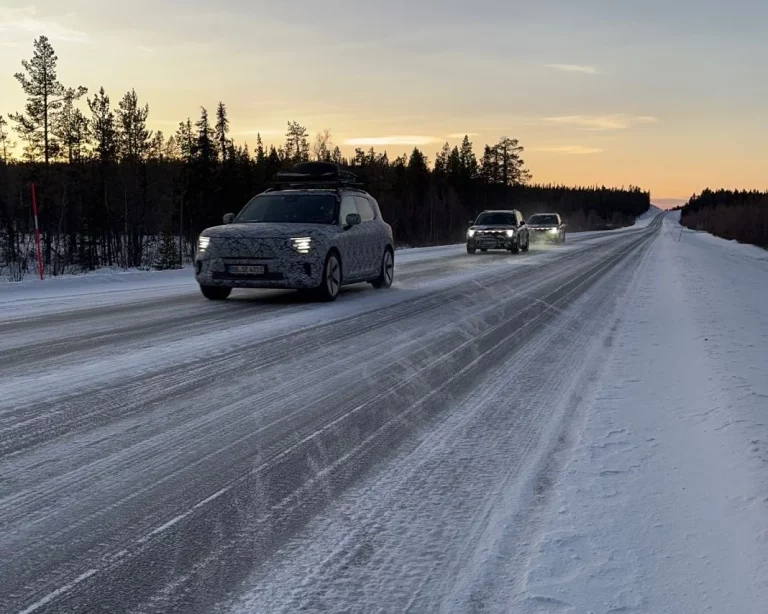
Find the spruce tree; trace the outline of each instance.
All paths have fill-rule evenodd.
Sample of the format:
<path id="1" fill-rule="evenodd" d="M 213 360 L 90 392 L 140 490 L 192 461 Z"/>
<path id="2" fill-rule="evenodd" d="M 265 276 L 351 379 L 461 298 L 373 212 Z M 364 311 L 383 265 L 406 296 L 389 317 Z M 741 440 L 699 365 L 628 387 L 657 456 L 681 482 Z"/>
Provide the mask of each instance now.
<path id="1" fill-rule="evenodd" d="M 118 148 L 118 137 L 115 114 L 110 107 L 110 100 L 102 86 L 94 98 L 87 101 L 91 114 L 90 126 L 94 142 L 94 154 L 101 164 L 109 164 L 116 161 Z"/>
<path id="2" fill-rule="evenodd" d="M 467 181 L 476 177 L 478 173 L 478 162 L 473 150 L 473 145 L 470 141 L 468 135 L 465 135 L 462 142 L 459 152 L 459 156 L 461 164 L 461 172 L 464 180 Z"/>
<path id="3" fill-rule="evenodd" d="M 215 135 L 215 139 L 220 157 L 223 163 L 227 160 L 230 148 L 228 136 L 230 125 L 225 104 L 223 102 L 219 102 L 216 113 Z"/>
<path id="4" fill-rule="evenodd" d="M 22 65 L 26 73 L 18 73 L 14 75 L 27 96 L 27 101 L 24 114 L 19 113 L 9 116 L 17 125 L 17 131 L 27 144 L 25 151 L 27 157 L 32 160 L 42 159 L 47 166 L 60 152 L 60 144 L 54 133 L 55 115 L 64 104 L 65 96 L 70 95 L 75 101 L 87 93 L 87 89 L 81 86 L 73 90 L 67 90 L 58 80 L 56 69 L 58 59 L 47 37 L 41 35 L 34 43 L 33 58 L 29 61 L 23 61 Z"/>
<path id="5" fill-rule="evenodd" d="M 263 167 L 266 159 L 266 155 L 265 150 L 263 144 L 262 138 L 258 132 L 257 134 L 257 145 L 255 151 L 255 161 L 258 166 Z"/>

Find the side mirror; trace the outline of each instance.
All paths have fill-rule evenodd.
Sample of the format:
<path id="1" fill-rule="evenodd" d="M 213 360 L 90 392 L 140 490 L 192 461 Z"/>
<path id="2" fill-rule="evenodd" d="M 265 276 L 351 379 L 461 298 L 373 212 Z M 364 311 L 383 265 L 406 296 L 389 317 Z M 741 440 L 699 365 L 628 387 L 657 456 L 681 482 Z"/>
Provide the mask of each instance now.
<path id="1" fill-rule="evenodd" d="M 347 227 L 352 227 L 361 224 L 361 215 L 356 213 L 349 213 L 346 218 L 346 223 Z"/>
<path id="2" fill-rule="evenodd" d="M 226 224 L 230 224 L 234 221 L 235 217 L 235 213 L 228 213 L 223 216 L 223 224 L 228 225 Z"/>

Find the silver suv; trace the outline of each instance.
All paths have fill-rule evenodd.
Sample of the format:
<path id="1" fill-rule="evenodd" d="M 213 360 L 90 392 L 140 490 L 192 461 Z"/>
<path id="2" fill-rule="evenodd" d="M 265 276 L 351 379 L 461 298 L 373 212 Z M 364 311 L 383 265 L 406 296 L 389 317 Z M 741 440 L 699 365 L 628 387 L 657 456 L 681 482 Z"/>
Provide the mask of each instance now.
<path id="1" fill-rule="evenodd" d="M 224 225 L 208 228 L 200 234 L 195 260 L 195 275 L 204 296 L 212 300 L 225 300 L 234 288 L 278 288 L 312 290 L 321 300 L 334 301 L 342 285 L 369 281 L 375 288 L 390 288 L 394 275 L 394 245 L 392 229 L 383 219 L 377 201 L 357 186 L 355 176 L 339 169 L 335 164 L 303 163 L 295 166 L 292 172 L 278 173 L 276 187 L 256 196 L 238 213 L 224 215 Z"/>
<path id="2" fill-rule="evenodd" d="M 534 242 L 542 241 L 561 243 L 565 243 L 566 237 L 566 226 L 563 222 L 559 214 L 553 213 L 540 213 L 530 217 L 528 222 L 531 238 Z"/>

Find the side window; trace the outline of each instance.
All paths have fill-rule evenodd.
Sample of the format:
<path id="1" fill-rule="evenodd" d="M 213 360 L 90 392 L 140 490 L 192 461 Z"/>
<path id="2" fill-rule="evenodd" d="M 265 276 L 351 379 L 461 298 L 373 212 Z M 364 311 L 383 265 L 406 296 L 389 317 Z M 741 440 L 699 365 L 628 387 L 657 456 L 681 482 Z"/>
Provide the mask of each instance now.
<path id="1" fill-rule="evenodd" d="M 341 203 L 339 220 L 342 225 L 346 223 L 346 219 L 348 214 L 354 214 L 359 213 L 353 196 L 344 196 Z"/>
<path id="2" fill-rule="evenodd" d="M 357 196 L 355 199 L 357 204 L 357 208 L 363 222 L 367 221 L 371 221 L 375 219 L 374 211 L 370 203 L 366 197 Z"/>

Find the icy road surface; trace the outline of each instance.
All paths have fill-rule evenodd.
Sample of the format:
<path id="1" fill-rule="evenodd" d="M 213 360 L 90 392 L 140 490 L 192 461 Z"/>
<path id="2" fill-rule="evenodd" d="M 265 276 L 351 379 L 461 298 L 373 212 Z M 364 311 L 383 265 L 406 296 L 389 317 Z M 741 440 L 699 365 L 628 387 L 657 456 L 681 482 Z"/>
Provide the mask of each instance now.
<path id="1" fill-rule="evenodd" d="M 466 256 L 462 246 L 398 252 L 396 287 L 386 293 L 352 286 L 332 305 L 311 304 L 285 292 L 236 292 L 224 304 L 205 301 L 186 272 L 0 286 L 0 612 L 512 612 L 660 612 L 759 611 L 766 597 L 768 431 L 761 421 L 768 405 L 765 292 L 768 264 L 757 254 L 687 232 L 682 238 L 674 220 L 657 218 L 621 232 L 572 236 L 566 246 L 533 248 L 529 254 Z"/>

